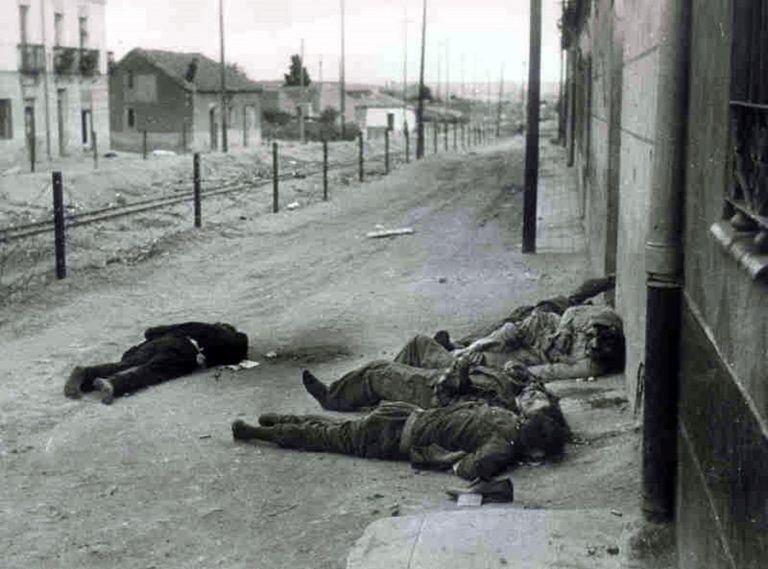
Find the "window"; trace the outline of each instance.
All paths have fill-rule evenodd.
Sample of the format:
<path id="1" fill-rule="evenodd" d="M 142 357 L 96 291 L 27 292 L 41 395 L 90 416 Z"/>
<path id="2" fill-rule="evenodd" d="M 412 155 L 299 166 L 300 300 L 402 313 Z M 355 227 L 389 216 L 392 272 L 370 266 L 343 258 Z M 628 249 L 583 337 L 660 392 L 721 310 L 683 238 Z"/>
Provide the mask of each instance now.
<path id="1" fill-rule="evenodd" d="M 11 99 L 0 99 L 0 139 L 9 139 L 13 138 L 12 128 Z"/>
<path id="2" fill-rule="evenodd" d="M 79 20 L 79 46 L 81 49 L 87 47 L 88 43 L 88 16 L 80 16 L 78 20 Z"/>
<path id="3" fill-rule="evenodd" d="M 387 130 L 391 130 L 390 131 L 394 130 L 395 120 L 395 114 L 393 113 L 387 113 Z"/>
<path id="4" fill-rule="evenodd" d="M 126 124 L 129 129 L 136 129 L 136 119 L 135 110 L 132 108 L 128 108 L 126 115 Z"/>
<path id="5" fill-rule="evenodd" d="M 129 70 L 126 75 L 126 81 L 127 89 L 131 90 L 134 89 L 135 82 L 134 77 L 134 72 Z"/>
<path id="6" fill-rule="evenodd" d="M 21 44 L 28 44 L 28 20 L 29 6 L 25 5 L 19 5 L 20 40 Z"/>
<path id="7" fill-rule="evenodd" d="M 54 13 L 54 45 L 58 47 L 62 45 L 63 31 L 64 13 Z"/>
<path id="8" fill-rule="evenodd" d="M 725 215 L 734 229 L 740 231 L 754 232 L 754 243 L 761 253 L 768 253 L 768 186 L 766 182 L 768 171 L 768 48 L 765 39 L 768 34 L 768 5 L 764 2 L 755 2 L 751 0 L 734 0 L 730 114 L 731 124 L 731 165 L 733 175 L 725 194 Z"/>

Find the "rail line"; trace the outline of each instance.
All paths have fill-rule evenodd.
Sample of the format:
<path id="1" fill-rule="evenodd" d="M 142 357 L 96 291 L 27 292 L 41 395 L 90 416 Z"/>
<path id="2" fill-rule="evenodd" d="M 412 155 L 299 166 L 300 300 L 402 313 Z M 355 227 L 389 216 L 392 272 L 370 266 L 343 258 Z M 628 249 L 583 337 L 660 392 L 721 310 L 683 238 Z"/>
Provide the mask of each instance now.
<path id="1" fill-rule="evenodd" d="M 144 199 L 127 204 L 105 207 L 73 214 L 66 216 L 67 227 L 83 226 L 158 209 L 190 201 L 194 196 L 194 190 L 187 190 L 176 194 Z M 48 220 L 35 222 L 0 229 L 0 243 L 7 243 L 25 239 L 54 231 L 54 223 L 52 218 Z M 273 176 L 254 176 L 250 181 L 234 181 L 201 192 L 201 199 L 267 186 L 273 183 Z M 323 173 L 323 167 L 311 170 L 298 170 L 278 175 L 278 180 L 282 181 L 315 176 Z M 328 165 L 328 172 L 359 167 L 359 160 Z M 367 158 L 365 162 L 379 162 L 386 159 L 385 154 Z M 403 155 L 403 151 L 389 154 L 391 160 Z"/>

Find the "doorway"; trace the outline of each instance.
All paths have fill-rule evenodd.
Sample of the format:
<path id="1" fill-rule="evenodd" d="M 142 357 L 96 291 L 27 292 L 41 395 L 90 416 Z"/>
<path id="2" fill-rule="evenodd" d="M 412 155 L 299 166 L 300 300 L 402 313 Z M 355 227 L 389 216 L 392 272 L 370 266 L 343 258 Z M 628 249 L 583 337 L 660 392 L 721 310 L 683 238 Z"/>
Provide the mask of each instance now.
<path id="1" fill-rule="evenodd" d="M 90 109 L 83 109 L 81 112 L 81 134 L 82 146 L 85 148 L 90 148 L 92 143 L 91 139 L 92 125 L 92 113 Z"/>
<path id="2" fill-rule="evenodd" d="M 30 159 L 33 164 L 36 162 L 36 137 L 35 114 L 35 99 L 25 99 L 24 106 L 24 118 L 25 136 L 27 148 Z"/>
<path id="3" fill-rule="evenodd" d="M 60 156 L 65 156 L 67 151 L 66 122 L 66 89 L 57 89 L 57 117 L 59 153 Z"/>
<path id="4" fill-rule="evenodd" d="M 218 146 L 218 125 L 216 121 L 216 108 L 212 107 L 209 111 L 209 120 L 210 142 L 210 146 L 211 150 L 217 150 Z"/>

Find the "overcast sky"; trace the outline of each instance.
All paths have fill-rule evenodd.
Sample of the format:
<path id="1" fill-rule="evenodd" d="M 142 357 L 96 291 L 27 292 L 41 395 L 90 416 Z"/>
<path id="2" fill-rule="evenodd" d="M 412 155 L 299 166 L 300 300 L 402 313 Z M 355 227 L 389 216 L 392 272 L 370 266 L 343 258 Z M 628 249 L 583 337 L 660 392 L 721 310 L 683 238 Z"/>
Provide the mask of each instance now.
<path id="1" fill-rule="evenodd" d="M 329 81 L 338 79 L 340 52 L 340 0 L 224 0 L 227 60 L 239 63 L 253 79 L 280 79 L 287 68 L 290 55 L 299 52 L 302 37 L 305 42 L 305 63 L 312 78 L 318 79 L 320 57 L 323 61 L 323 79 Z M 498 81 L 503 64 L 505 80 L 518 82 L 523 75 L 528 53 L 529 0 L 428 0 L 426 75 L 428 82 L 436 80 L 438 54 L 442 52 L 441 80 L 446 79 L 445 52 L 447 46 L 451 83 L 458 83 L 464 77 L 467 82 Z M 402 78 L 405 16 L 407 10 L 408 72 L 409 81 L 417 81 L 422 0 L 346 0 L 346 59 L 347 81 L 381 83 Z M 218 59 L 218 0 L 108 0 L 107 5 L 107 43 L 118 59 L 134 47 L 198 51 Z M 543 0 L 542 79 L 555 82 L 559 76 L 559 35 L 556 24 L 560 14 L 560 0 Z"/>

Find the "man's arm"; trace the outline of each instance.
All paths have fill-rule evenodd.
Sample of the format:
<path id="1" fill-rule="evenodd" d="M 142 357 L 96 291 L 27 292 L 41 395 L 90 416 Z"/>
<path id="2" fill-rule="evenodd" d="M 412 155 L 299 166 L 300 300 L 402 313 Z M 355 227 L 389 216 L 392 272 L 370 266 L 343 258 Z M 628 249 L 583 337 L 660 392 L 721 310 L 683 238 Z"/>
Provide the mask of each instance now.
<path id="1" fill-rule="evenodd" d="M 605 371 L 604 366 L 588 358 L 584 358 L 573 363 L 553 363 L 537 365 L 528 367 L 528 371 L 539 380 L 544 381 L 562 380 L 588 377 L 604 375 Z"/>
<path id="2" fill-rule="evenodd" d="M 468 480 L 479 478 L 483 480 L 488 480 L 511 465 L 515 456 L 515 450 L 512 442 L 508 441 L 497 435 L 492 435 L 480 448 L 464 457 L 453 466 L 454 472 L 459 476 Z"/>
<path id="3" fill-rule="evenodd" d="M 168 325 L 164 325 L 147 328 L 144 333 L 145 340 L 152 340 L 167 334 L 188 335 L 193 335 L 203 327 L 207 327 L 211 325 L 198 322 L 186 322 L 186 323 Z"/>
<path id="4" fill-rule="evenodd" d="M 427 469 L 450 469 L 456 463 L 462 459 L 468 454 L 464 451 L 449 451 L 438 445 L 433 443 L 426 447 L 414 447 L 410 449 L 409 454 L 410 463 L 416 468 Z"/>

